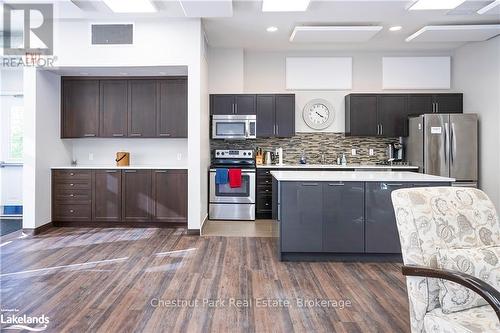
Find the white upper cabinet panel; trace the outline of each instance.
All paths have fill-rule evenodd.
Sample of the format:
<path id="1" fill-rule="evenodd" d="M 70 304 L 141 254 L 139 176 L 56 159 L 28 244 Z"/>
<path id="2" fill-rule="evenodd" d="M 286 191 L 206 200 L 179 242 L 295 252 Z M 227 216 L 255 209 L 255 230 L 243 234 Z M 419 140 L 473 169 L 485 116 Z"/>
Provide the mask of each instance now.
<path id="1" fill-rule="evenodd" d="M 439 57 L 383 57 L 383 89 L 450 89 L 451 85 L 451 57 L 447 56 L 441 56 Z"/>
<path id="2" fill-rule="evenodd" d="M 352 89 L 352 57 L 286 57 L 286 89 L 291 90 L 348 90 Z"/>

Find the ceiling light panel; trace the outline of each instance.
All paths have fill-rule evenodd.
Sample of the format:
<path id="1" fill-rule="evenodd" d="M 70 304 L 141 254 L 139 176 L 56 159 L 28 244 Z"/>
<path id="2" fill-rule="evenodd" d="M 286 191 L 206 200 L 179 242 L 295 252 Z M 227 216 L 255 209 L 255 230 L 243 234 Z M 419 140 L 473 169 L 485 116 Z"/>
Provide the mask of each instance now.
<path id="1" fill-rule="evenodd" d="M 150 0 L 102 0 L 113 12 L 118 13 L 149 13 L 156 12 L 157 10 Z"/>
<path id="2" fill-rule="evenodd" d="M 498 15 L 498 13 L 500 10 L 500 0 L 497 0 L 478 10 L 477 13 L 481 15 L 486 14 L 493 14 Z"/>
<path id="3" fill-rule="evenodd" d="M 489 25 L 457 25 L 435 26 L 426 26 L 421 29 L 406 39 L 407 42 L 463 42 L 482 41 L 487 40 L 500 34 L 500 24 L 493 24 Z"/>
<path id="4" fill-rule="evenodd" d="M 262 11 L 267 12 L 295 12 L 306 11 L 309 5 L 310 0 L 263 0 Z"/>
<path id="5" fill-rule="evenodd" d="M 338 43 L 365 42 L 374 37 L 384 27 L 380 26 L 299 26 L 294 28 L 294 30 L 290 38 L 290 42 L 303 43 Z"/>
<path id="6" fill-rule="evenodd" d="M 413 4 L 409 9 L 412 10 L 445 10 L 454 9 L 466 1 L 464 0 L 419 0 Z"/>

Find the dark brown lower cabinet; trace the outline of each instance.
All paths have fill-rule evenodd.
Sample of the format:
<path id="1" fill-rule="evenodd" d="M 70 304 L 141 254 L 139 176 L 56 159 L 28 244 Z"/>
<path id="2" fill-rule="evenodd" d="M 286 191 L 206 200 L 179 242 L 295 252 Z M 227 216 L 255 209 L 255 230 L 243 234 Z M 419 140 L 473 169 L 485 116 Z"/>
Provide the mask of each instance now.
<path id="1" fill-rule="evenodd" d="M 160 170 L 142 169 L 128 169 L 122 170 L 116 169 L 72 170 L 53 170 L 52 175 L 52 209 L 53 222 L 57 225 L 74 225 L 78 226 L 77 222 L 87 223 L 94 222 L 100 225 L 107 223 L 111 225 L 143 226 L 149 223 L 154 226 L 187 224 L 188 204 L 188 177 L 187 170 L 179 169 Z"/>
<path id="2" fill-rule="evenodd" d="M 95 170 L 94 180 L 93 195 L 94 220 L 101 221 L 121 221 L 122 206 L 121 201 L 122 196 L 121 193 L 122 189 L 121 174 L 121 170 Z"/>
<path id="3" fill-rule="evenodd" d="M 187 204 L 188 200 L 187 185 L 187 170 L 154 170 L 152 175 L 153 179 L 153 215 L 153 220 L 159 222 L 185 222 L 187 218 Z"/>
<path id="4" fill-rule="evenodd" d="M 122 221 L 148 221 L 151 219 L 152 203 L 152 183 L 151 170 L 123 170 L 122 177 Z"/>

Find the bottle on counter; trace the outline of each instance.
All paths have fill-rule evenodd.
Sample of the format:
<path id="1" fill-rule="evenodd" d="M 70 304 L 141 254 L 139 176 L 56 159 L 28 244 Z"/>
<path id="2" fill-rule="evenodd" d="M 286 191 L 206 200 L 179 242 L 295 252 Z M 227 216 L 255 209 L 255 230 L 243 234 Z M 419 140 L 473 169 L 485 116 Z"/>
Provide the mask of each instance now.
<path id="1" fill-rule="evenodd" d="M 345 154 L 345 153 L 342 154 L 341 163 L 343 166 L 347 165 L 347 160 Z"/>
<path id="2" fill-rule="evenodd" d="M 307 159 L 306 156 L 305 151 L 302 151 L 302 153 L 300 159 L 300 164 L 305 164 L 307 163 Z"/>

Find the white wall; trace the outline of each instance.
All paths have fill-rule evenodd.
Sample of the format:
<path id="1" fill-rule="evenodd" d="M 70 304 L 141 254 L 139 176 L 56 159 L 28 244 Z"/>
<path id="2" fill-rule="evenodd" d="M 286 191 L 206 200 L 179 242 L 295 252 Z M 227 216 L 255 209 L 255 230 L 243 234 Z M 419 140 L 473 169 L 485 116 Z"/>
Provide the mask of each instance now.
<path id="1" fill-rule="evenodd" d="M 175 166 L 186 168 L 188 161 L 188 139 L 75 139 L 70 141 L 72 145 L 72 155 L 79 165 L 115 165 L 116 152 L 123 151 L 130 152 L 130 161 L 131 165 L 146 166 L 162 165 Z"/>
<path id="2" fill-rule="evenodd" d="M 23 180 L 23 203 L 24 207 L 23 222 L 23 228 L 32 229 L 51 222 L 51 172 L 50 167 L 56 165 L 67 165 L 71 160 L 71 147 L 69 142 L 60 139 L 60 76 L 47 71 L 41 71 L 34 68 L 25 68 L 24 73 L 25 108 L 24 157 Z"/>
<path id="3" fill-rule="evenodd" d="M 208 60 L 209 56 L 208 51 L 208 46 L 205 39 L 202 35 L 201 48 L 202 46 L 201 55 L 201 86 L 200 93 L 201 97 L 200 120 L 200 139 L 201 143 L 200 148 L 200 186 L 201 190 L 200 205 L 200 219 L 203 223 L 206 219 L 208 215 L 208 170 L 210 166 L 210 145 L 209 128 L 210 124 L 209 109 L 209 94 L 208 90 L 209 72 Z M 202 225 L 200 225 L 201 230 Z"/>
<path id="4" fill-rule="evenodd" d="M 220 59 L 209 58 L 209 73 L 216 73 L 226 71 L 225 64 L 232 64 L 231 71 L 239 73 L 239 69 L 236 65 L 243 63 L 244 70 L 243 81 L 244 93 L 268 93 L 272 92 L 281 93 L 291 92 L 296 94 L 296 132 L 314 132 L 303 122 L 301 112 L 306 103 L 315 98 L 324 98 L 332 104 L 336 111 L 336 117 L 334 123 L 328 128 L 320 132 L 344 132 L 345 128 L 344 117 L 344 96 L 352 92 L 398 92 L 404 90 L 382 90 L 382 57 L 387 56 L 449 56 L 452 52 L 363 52 L 359 51 L 347 52 L 321 51 L 291 51 L 287 52 L 255 51 L 246 51 L 242 54 L 235 51 L 229 52 L 213 49 L 209 53 L 215 57 L 221 56 Z M 352 90 L 340 91 L 292 91 L 286 90 L 286 77 L 285 58 L 291 56 L 348 56 L 353 58 L 353 67 Z M 232 93 L 235 86 L 239 87 L 241 83 L 233 80 L 222 80 L 214 75 L 209 75 L 209 87 L 210 93 Z M 451 90 L 436 90 L 444 92 L 454 91 L 453 86 Z M 419 90 L 420 93 L 426 90 Z"/>
<path id="5" fill-rule="evenodd" d="M 454 56 L 454 84 L 456 88 L 464 93 L 464 112 L 477 113 L 479 118 L 479 178 L 480 186 L 490 197 L 496 205 L 497 210 L 500 210 L 500 183 L 499 179 L 500 163 L 500 62 L 500 36 L 488 41 L 477 43 L 471 43 L 457 49 Z"/>
<path id="6" fill-rule="evenodd" d="M 117 148 L 131 150 L 142 164 L 151 164 L 158 161 L 168 161 L 169 165 L 181 162 L 188 166 L 188 193 L 189 197 L 188 216 L 188 228 L 199 229 L 201 224 L 200 214 L 206 214 L 206 207 L 202 206 L 203 193 L 207 192 L 200 178 L 205 157 L 201 147 L 206 139 L 202 137 L 204 123 L 201 104 L 201 46 L 202 34 L 201 21 L 197 19 L 151 19 L 134 21 L 134 44 L 130 46 L 91 46 L 90 41 L 90 22 L 73 21 L 57 22 L 54 27 L 54 54 L 57 58 L 55 65 L 59 67 L 88 67 L 113 66 L 123 68 L 125 72 L 127 67 L 160 66 L 188 66 L 188 139 L 171 141 L 160 143 L 156 141 L 147 141 L 146 145 L 152 145 L 139 151 L 137 146 L 138 141 L 131 142 L 127 140 L 120 145 L 110 139 L 100 148 L 98 141 L 92 142 L 86 147 L 84 142 L 73 143 L 76 156 L 87 163 L 89 150 L 94 152 L 94 162 L 106 161 L 116 153 Z M 24 188 L 25 196 L 30 199 L 30 204 L 39 207 L 50 207 L 50 196 L 39 191 L 32 195 L 30 191 L 37 180 L 37 189 L 44 186 L 38 183 L 43 177 L 43 184 L 49 180 L 48 174 L 50 166 L 68 164 L 72 156 L 61 150 L 56 150 L 47 155 L 51 157 L 50 165 L 45 164 L 44 158 L 39 154 L 35 155 L 39 147 L 38 142 L 28 144 L 31 154 L 29 167 L 25 173 L 28 183 Z M 28 139 L 38 136 L 40 132 L 34 132 L 46 121 L 33 117 L 46 109 L 42 102 L 32 103 L 30 113 L 32 118 L 27 126 Z M 29 219 L 29 224 L 38 226 L 47 222 L 46 213 L 38 210 Z M 59 137 L 59 119 L 49 119 L 57 128 L 41 139 L 49 141 L 55 136 Z M 32 79 L 25 88 L 33 90 L 29 95 L 35 95 L 39 85 Z M 149 158 L 145 156 L 151 151 L 158 155 L 157 149 L 161 149 L 165 159 L 161 156 Z M 58 140 L 59 143 L 71 144 L 71 140 Z M 183 155 L 181 161 L 176 160 L 179 152 Z M 59 104 L 53 108 L 59 115 Z M 54 91 L 59 92 L 59 88 L 54 87 Z"/>
<path id="7" fill-rule="evenodd" d="M 209 93 L 216 93 L 222 90 L 227 93 L 242 93 L 244 90 L 244 54 L 243 49 L 234 49 L 212 48 L 208 48 L 208 55 L 209 66 L 208 71 L 208 79 L 210 83 L 209 88 Z"/>

